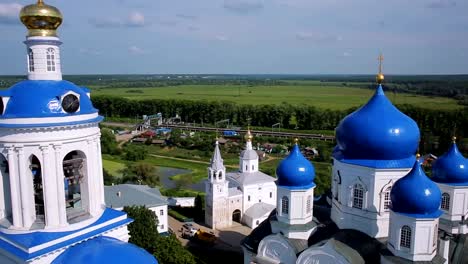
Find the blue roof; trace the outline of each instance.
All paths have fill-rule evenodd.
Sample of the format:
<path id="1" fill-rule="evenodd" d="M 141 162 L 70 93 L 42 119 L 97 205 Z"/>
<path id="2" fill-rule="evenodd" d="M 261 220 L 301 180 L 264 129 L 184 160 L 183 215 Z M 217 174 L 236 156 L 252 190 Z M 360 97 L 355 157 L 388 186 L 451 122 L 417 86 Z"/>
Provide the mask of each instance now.
<path id="1" fill-rule="evenodd" d="M 315 171 L 314 167 L 311 162 L 306 159 L 302 154 L 297 144 L 295 144 L 292 149 L 289 155 L 283 160 L 281 162 L 277 168 L 276 172 L 278 180 L 276 185 L 286 187 L 292 189 L 307 189 L 315 186 L 313 181 L 315 177 Z"/>
<path id="2" fill-rule="evenodd" d="M 393 186 L 391 192 L 391 203 L 392 211 L 416 218 L 438 218 L 442 213 L 440 209 L 441 199 L 441 192 L 437 185 L 427 177 L 420 165 L 419 161 L 416 161 L 411 171 L 404 177 L 398 180 Z"/>
<path id="3" fill-rule="evenodd" d="M 373 97 L 363 106 L 343 119 L 336 129 L 337 150 L 336 154 L 340 153 L 340 159 L 351 160 L 388 160 L 392 161 L 408 159 L 416 153 L 418 147 L 420 135 L 419 129 L 415 121 L 398 110 L 385 95 L 381 85 L 379 85 Z"/>
<path id="4" fill-rule="evenodd" d="M 350 159 L 346 158 L 340 148 L 336 146 L 333 151 L 333 157 L 341 162 L 349 164 L 361 166 L 378 169 L 391 169 L 408 168 L 412 167 L 416 159 L 415 155 L 403 159 L 389 160 L 363 159 Z"/>
<path id="5" fill-rule="evenodd" d="M 432 172 L 433 180 L 437 182 L 458 185 L 468 185 L 468 161 L 459 151 L 457 147 L 456 143 L 453 143 L 448 152 L 438 158 L 432 165 Z"/>
<path id="6" fill-rule="evenodd" d="M 154 256 L 148 253 L 147 251 L 132 244 L 124 242 L 114 238 L 102 236 L 77 244 L 69 248 L 59 255 L 51 264 L 61 264 L 65 263 L 70 264 L 101 264 L 105 263 L 120 264 L 137 263 L 152 264 L 156 264 L 158 263 Z"/>
<path id="7" fill-rule="evenodd" d="M 0 248 L 4 249 L 22 260 L 29 260 L 36 257 L 53 251 L 77 242 L 84 240 L 120 226 L 126 225 L 132 221 L 131 219 L 127 218 L 118 222 L 106 225 L 105 223 L 127 214 L 125 213 L 114 209 L 106 208 L 101 217 L 95 222 L 87 226 L 77 230 L 60 232 L 46 232 L 36 231 L 31 233 L 19 234 L 11 234 L 0 232 Z M 60 238 L 84 231 L 95 226 L 103 226 L 90 232 L 86 232 L 81 235 L 71 238 L 63 242 L 53 245 L 32 253 L 27 253 L 22 249 L 27 249 L 44 244 L 49 243 Z"/>
<path id="8" fill-rule="evenodd" d="M 87 95 L 88 90 L 85 90 L 68 81 L 40 81 L 26 80 L 18 83 L 6 90 L 0 91 L 0 96 L 5 97 L 11 97 L 5 108 L 4 113 L 0 117 L 4 119 L 15 118 L 32 118 L 55 117 L 63 117 L 97 113 L 97 109 L 94 108 L 90 99 Z M 62 111 L 61 101 L 61 97 L 68 92 L 73 92 L 80 95 L 80 110 L 75 113 L 66 113 Z"/>

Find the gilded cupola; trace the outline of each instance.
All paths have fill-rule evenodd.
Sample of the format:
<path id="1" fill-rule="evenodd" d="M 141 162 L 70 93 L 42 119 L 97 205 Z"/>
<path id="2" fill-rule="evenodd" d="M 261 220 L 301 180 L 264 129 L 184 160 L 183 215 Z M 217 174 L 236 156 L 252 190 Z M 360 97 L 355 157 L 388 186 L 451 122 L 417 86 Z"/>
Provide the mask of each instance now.
<path id="1" fill-rule="evenodd" d="M 55 7 L 45 4 L 43 0 L 38 0 L 36 4 L 28 5 L 22 8 L 20 15 L 21 22 L 28 28 L 29 32 L 28 37 L 40 36 L 57 36 L 56 31 L 58 27 L 62 24 L 63 18 L 61 12 Z"/>

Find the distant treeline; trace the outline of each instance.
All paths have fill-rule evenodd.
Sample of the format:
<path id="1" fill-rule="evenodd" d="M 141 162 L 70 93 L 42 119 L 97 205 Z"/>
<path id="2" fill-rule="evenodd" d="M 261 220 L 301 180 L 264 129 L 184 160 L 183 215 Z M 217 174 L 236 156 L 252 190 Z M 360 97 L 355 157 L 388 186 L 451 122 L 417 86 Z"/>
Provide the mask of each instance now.
<path id="1" fill-rule="evenodd" d="M 319 109 L 313 106 L 284 104 L 278 105 L 241 105 L 230 102 L 210 101 L 168 100 L 155 99 L 136 101 L 118 97 L 98 96 L 92 98 L 94 106 L 100 110 L 101 114 L 110 117 L 128 117 L 132 118 L 143 115 L 149 115 L 161 112 L 164 117 L 174 117 L 177 113 L 184 122 L 197 123 L 214 123 L 221 120 L 230 119 L 231 123 L 241 126 L 246 126 L 249 121 L 252 126 L 270 127 L 274 124 L 281 123 L 281 127 L 293 129 L 297 125 L 299 129 L 308 130 L 333 130 L 343 118 L 356 109 L 349 109 L 345 111 Z M 462 138 L 466 137 L 468 132 L 468 109 L 445 111 L 418 108 L 411 105 L 398 105 L 399 109 L 417 121 L 421 130 L 422 138 L 421 151 L 438 154 L 446 149 L 450 142 L 450 138 L 455 134 Z M 291 123 L 295 118 L 296 124 Z"/>

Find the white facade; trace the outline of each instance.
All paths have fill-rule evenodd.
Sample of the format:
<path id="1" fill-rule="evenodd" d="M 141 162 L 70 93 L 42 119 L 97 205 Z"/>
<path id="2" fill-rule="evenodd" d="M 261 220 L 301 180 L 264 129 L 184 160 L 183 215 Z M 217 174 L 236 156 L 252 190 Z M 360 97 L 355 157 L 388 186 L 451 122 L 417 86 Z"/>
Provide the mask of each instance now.
<path id="1" fill-rule="evenodd" d="M 0 229 L 17 230 L 33 230 L 39 228 L 50 230 L 64 227 L 74 229 L 69 225 L 75 222 L 73 213 L 77 217 L 96 218 L 100 216 L 105 207 L 103 187 L 102 166 L 100 147 L 100 133 L 98 123 L 75 126 L 32 129 L 0 129 L 0 151 L 4 165 L 1 171 L 1 196 L 0 211 L 3 218 Z M 80 173 L 83 177 L 80 185 L 81 197 L 81 212 L 74 212 L 66 209 L 66 189 L 64 185 L 64 169 L 62 165 L 64 161 L 76 158 L 81 164 Z M 44 214 L 38 216 L 35 206 L 39 203 L 34 199 L 42 199 L 34 195 L 34 184 L 41 184 L 43 189 Z M 42 182 L 34 182 L 32 170 L 35 165 L 39 168 Z M 66 157 L 71 153 L 75 153 L 76 157 Z"/>
<path id="2" fill-rule="evenodd" d="M 396 169 L 378 169 L 348 164 L 339 161 L 334 158 L 332 172 L 332 196 L 333 194 L 331 217 L 340 229 L 354 229 L 365 233 L 372 237 L 380 238 L 388 236 L 390 194 L 391 188 L 396 181 L 404 176 L 409 172 L 411 168 Z"/>
<path id="3" fill-rule="evenodd" d="M 439 228 L 450 234 L 467 234 L 468 232 L 467 220 L 468 214 L 468 186 L 458 186 L 440 183 L 437 184 L 441 191 L 442 195 L 442 199 L 441 210 L 444 212 L 440 219 L 440 226 Z"/>
<path id="4" fill-rule="evenodd" d="M 415 218 L 411 217 L 391 211 L 390 214 L 390 221 L 391 221 L 388 241 L 387 244 L 387 248 L 396 256 L 413 261 L 431 261 L 435 256 L 437 252 L 438 232 L 438 225 L 439 221 L 438 218 Z"/>
<path id="5" fill-rule="evenodd" d="M 62 44 L 58 37 L 28 36 L 26 41 L 24 42 L 27 47 L 27 56 L 28 78 L 30 80 L 62 80 L 60 53 L 59 46 Z"/>
<path id="6" fill-rule="evenodd" d="M 208 180 L 205 181 L 206 202 L 205 203 L 205 223 L 213 229 L 220 229 L 230 227 L 236 222 L 242 223 L 252 228 L 258 226 L 262 221 L 266 219 L 271 212 L 275 208 L 276 200 L 276 190 L 275 179 L 265 174 L 261 173 L 258 169 L 258 156 L 252 148 L 251 142 L 247 141 L 246 150 L 240 155 L 239 172 L 227 173 L 221 157 L 218 142 L 216 145 L 210 167 L 208 167 Z"/>

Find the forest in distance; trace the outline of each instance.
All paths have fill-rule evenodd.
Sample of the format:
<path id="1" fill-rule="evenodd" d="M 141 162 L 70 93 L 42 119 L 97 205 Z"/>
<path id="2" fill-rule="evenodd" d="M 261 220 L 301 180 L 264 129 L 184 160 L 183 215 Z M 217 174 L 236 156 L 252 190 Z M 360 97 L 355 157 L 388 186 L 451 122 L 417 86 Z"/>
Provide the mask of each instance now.
<path id="1" fill-rule="evenodd" d="M 183 122 L 213 124 L 219 120 L 230 119 L 231 123 L 240 126 L 246 126 L 248 121 L 254 126 L 268 127 L 281 122 L 281 127 L 304 130 L 334 130 L 339 121 L 369 99 L 370 90 L 375 89 L 374 75 L 217 75 L 193 75 L 176 74 L 174 75 L 106 75 L 64 76 L 64 78 L 82 86 L 91 87 L 93 94 L 92 99 L 95 107 L 106 117 L 125 117 L 132 118 L 146 114 L 162 113 L 166 117 L 180 115 Z M 467 146 L 466 138 L 468 133 L 468 109 L 466 105 L 468 93 L 468 75 L 394 76 L 387 76 L 384 85 L 388 97 L 392 98 L 392 93 L 414 95 L 415 99 L 425 96 L 434 96 L 433 103 L 414 104 L 410 101 L 395 102 L 398 108 L 417 122 L 421 130 L 421 152 L 439 154 L 445 151 L 453 135 L 457 135 L 462 143 Z M 240 104 L 235 101 L 245 98 L 258 87 L 282 89 L 286 87 L 293 89 L 313 87 L 321 86 L 321 91 L 325 97 L 328 88 L 337 90 L 342 89 L 367 92 L 360 101 L 344 109 L 316 107 L 316 102 L 309 104 L 288 103 L 284 94 L 271 95 L 281 97 L 276 105 L 263 102 L 256 104 Z M 188 87 L 192 89 L 222 88 L 228 87 L 235 91 L 237 87 L 246 87 L 244 98 L 236 97 L 236 92 L 231 95 L 231 101 L 207 97 L 197 101 L 185 99 L 188 97 L 153 98 L 133 100 L 120 96 L 111 96 L 116 88 L 121 88 L 128 96 L 158 88 L 164 87 L 177 90 Z M 23 79 L 25 76 L 0 76 L 0 88 L 6 88 Z M 448 99 L 453 100 L 453 104 L 459 106 L 451 108 L 439 108 L 435 102 Z M 461 147 L 466 151 L 468 147 Z M 444 100 L 442 105 L 447 104 Z"/>

